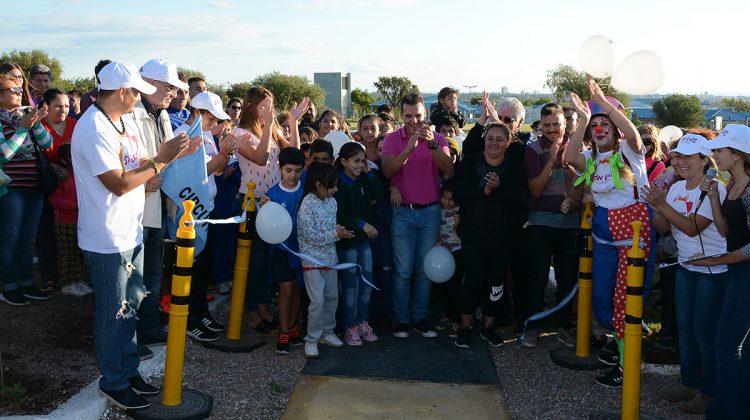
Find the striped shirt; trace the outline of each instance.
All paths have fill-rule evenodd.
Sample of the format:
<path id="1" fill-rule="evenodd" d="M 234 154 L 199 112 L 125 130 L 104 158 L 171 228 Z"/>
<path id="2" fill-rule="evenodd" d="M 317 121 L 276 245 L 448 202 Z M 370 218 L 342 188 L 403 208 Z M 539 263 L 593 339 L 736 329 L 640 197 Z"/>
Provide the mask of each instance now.
<path id="1" fill-rule="evenodd" d="M 12 179 L 7 186 L 11 188 L 26 189 L 37 189 L 39 181 L 38 154 L 28 131 L 22 127 L 15 127 L 3 125 L 3 138 L 0 142 L 0 161 L 4 173 Z M 52 135 L 38 122 L 33 125 L 31 132 L 34 138 L 41 149 L 49 148 L 52 144 Z"/>

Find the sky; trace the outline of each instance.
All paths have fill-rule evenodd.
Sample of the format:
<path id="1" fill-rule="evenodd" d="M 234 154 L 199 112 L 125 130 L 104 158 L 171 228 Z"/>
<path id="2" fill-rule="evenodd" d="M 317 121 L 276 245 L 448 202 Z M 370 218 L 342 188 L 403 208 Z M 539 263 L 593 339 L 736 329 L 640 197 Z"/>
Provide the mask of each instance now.
<path id="1" fill-rule="evenodd" d="M 152 58 L 165 58 L 180 66 L 203 71 L 210 84 L 249 81 L 259 75 L 277 70 L 287 74 L 303 75 L 312 80 L 314 72 L 350 72 L 353 87 L 374 91 L 373 82 L 380 76 L 407 76 L 425 92 L 435 92 L 444 86 L 454 86 L 463 92 L 498 91 L 505 85 L 512 92 L 549 92 L 544 85 L 546 71 L 564 63 L 582 70 L 579 57 L 581 44 L 592 35 L 605 35 L 615 42 L 618 63 L 637 50 L 653 50 L 662 60 L 666 77 L 656 93 L 750 95 L 750 56 L 745 50 L 750 1 L 726 0 L 721 2 L 658 0 L 597 1 L 581 0 L 476 1 L 412 0 L 182 0 L 130 0 L 119 2 L 100 0 L 29 0 L 4 3 L 7 17 L 0 26 L 1 51 L 41 49 L 62 61 L 64 78 L 89 77 L 100 58 L 127 61 L 139 66 Z"/>

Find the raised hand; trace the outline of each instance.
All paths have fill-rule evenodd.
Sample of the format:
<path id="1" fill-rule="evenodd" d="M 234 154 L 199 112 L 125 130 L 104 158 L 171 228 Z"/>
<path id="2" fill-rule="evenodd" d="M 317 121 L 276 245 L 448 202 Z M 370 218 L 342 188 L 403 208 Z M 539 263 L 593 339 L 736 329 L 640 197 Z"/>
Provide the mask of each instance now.
<path id="1" fill-rule="evenodd" d="M 28 130 L 30 130 L 33 125 L 41 119 L 39 116 L 39 110 L 35 109 L 30 109 L 29 112 L 25 112 L 21 119 L 20 126 Z"/>
<path id="2" fill-rule="evenodd" d="M 571 102 L 573 107 L 576 111 L 579 117 L 579 120 L 583 120 L 585 118 L 586 120 L 590 119 L 591 113 L 589 108 L 587 104 L 586 105 L 574 91 L 570 93 Z"/>
<path id="3" fill-rule="evenodd" d="M 588 85 L 591 96 L 595 103 L 601 106 L 608 104 L 608 102 L 601 88 L 591 76 L 588 76 Z"/>
<path id="4" fill-rule="evenodd" d="M 275 117 L 275 113 L 273 101 L 272 97 L 267 97 L 260 102 L 260 105 L 262 105 L 262 110 L 261 117 L 266 125 L 270 125 Z"/>
<path id="5" fill-rule="evenodd" d="M 154 159 L 157 163 L 168 164 L 174 160 L 190 146 L 191 140 L 188 138 L 186 133 L 181 133 L 172 139 L 161 143 L 160 147 Z"/>
<path id="6" fill-rule="evenodd" d="M 643 186 L 640 191 L 646 201 L 654 207 L 659 208 L 667 204 L 666 199 L 666 191 L 660 188 L 652 188 L 648 186 Z"/>
<path id="7" fill-rule="evenodd" d="M 303 97 L 301 102 L 298 104 L 294 103 L 290 112 L 294 121 L 299 120 L 308 110 L 310 106 L 310 101 L 309 97 Z"/>

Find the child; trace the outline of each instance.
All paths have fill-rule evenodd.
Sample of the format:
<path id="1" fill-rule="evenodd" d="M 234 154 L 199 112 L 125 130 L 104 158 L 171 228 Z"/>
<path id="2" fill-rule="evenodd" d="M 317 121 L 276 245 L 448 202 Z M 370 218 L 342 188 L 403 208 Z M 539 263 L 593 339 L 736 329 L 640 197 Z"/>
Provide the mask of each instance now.
<path id="1" fill-rule="evenodd" d="M 310 148 L 310 162 L 316 162 L 329 164 L 333 164 L 333 148 L 332 144 L 328 141 L 319 137 L 318 139 L 314 140 Z"/>
<path id="2" fill-rule="evenodd" d="M 305 356 L 309 358 L 319 357 L 318 342 L 334 347 L 341 347 L 344 343 L 332 332 L 335 325 L 335 315 L 338 299 L 337 274 L 328 267 L 337 263 L 335 242 L 343 238 L 353 238 L 354 234 L 336 223 L 337 204 L 333 196 L 337 190 L 338 174 L 333 165 L 314 162 L 310 165 L 298 215 L 298 239 L 301 253 L 311 256 L 322 262 L 322 266 L 302 261 L 304 282 L 310 301 L 308 316 L 307 334 L 305 338 Z"/>
<path id="3" fill-rule="evenodd" d="M 276 353 L 285 355 L 290 353 L 290 345 L 296 347 L 304 344 L 300 334 L 300 329 L 297 323 L 301 299 L 301 289 L 295 284 L 301 268 L 299 257 L 287 253 L 281 248 L 272 246 L 270 267 L 272 280 L 277 283 L 279 288 L 278 307 L 279 330 L 277 338 Z M 299 250 L 296 227 L 298 209 L 302 198 L 303 189 L 300 180 L 305 159 L 304 155 L 300 150 L 293 147 L 288 147 L 281 150 L 279 156 L 279 163 L 282 181 L 270 188 L 267 193 L 268 199 L 282 205 L 289 213 L 293 222 L 293 228 L 291 236 L 283 243 L 293 251 Z"/>
<path id="4" fill-rule="evenodd" d="M 358 127 L 358 132 L 361 142 L 365 149 L 367 159 L 373 162 L 379 159 L 377 151 L 377 143 L 380 136 L 380 127 L 381 119 L 375 114 L 369 113 L 371 114 L 366 114 L 359 120 Z"/>
<path id="5" fill-rule="evenodd" d="M 436 107 L 430 114 L 430 122 L 437 127 L 442 119 L 447 116 L 451 116 L 457 121 L 459 128 L 464 127 L 464 116 L 458 109 L 458 92 L 456 89 L 449 87 L 443 87 L 438 94 L 438 102 Z"/>
<path id="6" fill-rule="evenodd" d="M 77 222 L 78 216 L 77 195 L 71 157 L 71 144 L 62 144 L 57 151 L 60 162 L 69 173 L 68 178 L 63 181 L 49 198 L 50 203 L 54 209 L 54 231 L 58 246 L 58 265 L 63 294 L 80 297 L 92 294 L 93 290 L 87 282 L 83 282 L 84 278 L 84 259 L 77 242 Z"/>
<path id="7" fill-rule="evenodd" d="M 439 331 L 450 327 L 449 337 L 457 337 L 460 319 L 457 298 L 460 291 L 460 286 L 463 276 L 463 271 L 461 251 L 461 241 L 457 233 L 457 227 L 459 223 L 459 209 L 453 198 L 453 181 L 449 180 L 444 183 L 441 189 L 441 217 L 440 236 L 437 244 L 449 250 L 453 256 L 456 263 L 456 268 L 453 277 L 447 282 L 436 285 L 441 299 L 444 314 L 436 327 Z"/>
<path id="8" fill-rule="evenodd" d="M 350 142 L 342 146 L 335 164 L 339 174 L 338 190 L 335 195 L 337 203 L 337 220 L 344 228 L 354 231 L 354 238 L 341 240 L 337 245 L 338 259 L 345 263 L 357 263 L 362 269 L 362 274 L 368 281 L 372 281 L 372 254 L 370 242 L 378 237 L 378 231 L 373 225 L 375 218 L 372 204 L 384 196 L 383 187 L 375 173 L 371 171 L 361 144 Z M 361 281 L 355 267 L 339 273 L 343 298 L 343 323 L 346 343 L 351 346 L 361 346 L 363 341 L 376 341 L 377 337 L 368 323 L 369 308 L 372 287 Z"/>
<path id="9" fill-rule="evenodd" d="M 311 162 L 311 154 L 310 156 L 311 143 L 301 143 L 300 146 L 300 151 L 302 151 L 304 155 L 305 159 L 303 170 L 307 170 Z M 308 128 L 310 127 L 306 127 L 304 128 Z"/>
<path id="10" fill-rule="evenodd" d="M 643 224 L 640 236 L 645 254 L 644 300 L 649 289 L 654 268 L 655 250 L 655 233 L 651 226 L 652 210 L 647 206 L 638 190 L 649 185 L 645 157 L 645 148 L 635 127 L 622 112 L 622 105 L 614 98 L 605 97 L 599 86 L 589 77 L 588 85 L 593 100 L 586 106 L 575 93 L 571 93 L 571 99 L 579 117 L 579 123 L 565 151 L 564 159 L 581 175 L 575 185 L 585 181 L 590 186 L 594 201 L 597 206 L 592 221 L 592 233 L 594 237 L 593 289 L 592 306 L 594 314 L 599 324 L 616 332 L 615 338 L 619 349 L 619 353 L 602 353 L 598 357 L 601 362 L 615 366 L 607 375 L 594 379 L 598 384 L 609 387 L 622 387 L 623 342 L 625 319 L 626 271 L 627 249 L 631 247 L 633 235 L 631 221 L 640 220 Z M 591 134 L 591 150 L 582 151 L 582 141 L 586 130 Z"/>

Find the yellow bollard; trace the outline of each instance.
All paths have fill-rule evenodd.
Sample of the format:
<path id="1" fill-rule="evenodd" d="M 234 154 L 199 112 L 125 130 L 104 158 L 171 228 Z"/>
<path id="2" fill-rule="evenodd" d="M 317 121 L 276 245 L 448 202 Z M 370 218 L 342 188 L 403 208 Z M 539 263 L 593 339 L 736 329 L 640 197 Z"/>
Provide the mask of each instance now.
<path id="1" fill-rule="evenodd" d="M 588 357 L 590 354 L 590 341 L 592 298 L 592 282 L 593 246 L 592 229 L 593 207 L 593 203 L 586 203 L 582 216 L 581 224 L 582 242 L 583 246 L 579 260 L 578 314 L 577 325 L 576 348 L 575 354 L 579 357 Z"/>
<path id="2" fill-rule="evenodd" d="M 640 389 L 642 330 L 643 296 L 645 257 L 645 253 L 640 247 L 640 238 L 643 225 L 642 221 L 634 221 L 630 224 L 633 228 L 633 244 L 628 253 L 626 310 L 625 311 L 623 387 L 622 394 L 622 419 L 632 420 L 640 418 Z"/>
<path id="3" fill-rule="evenodd" d="M 251 250 L 252 240 L 255 230 L 254 226 L 256 214 L 256 209 L 254 193 L 255 182 L 248 182 L 248 188 L 242 206 L 247 212 L 246 220 L 239 225 L 239 232 L 235 264 L 231 297 L 231 303 L 229 315 L 229 321 L 226 338 L 229 340 L 239 340 L 241 337 L 241 332 L 248 273 Z"/>
<path id="4" fill-rule="evenodd" d="M 179 406 L 182 402 L 182 381 L 184 361 L 187 319 L 194 254 L 195 230 L 193 224 L 185 225 L 193 221 L 192 214 L 195 203 L 190 200 L 183 201 L 184 213 L 177 228 L 177 256 L 172 278 L 171 299 L 171 306 L 169 314 L 168 335 L 162 399 L 161 404 L 165 406 Z"/>

